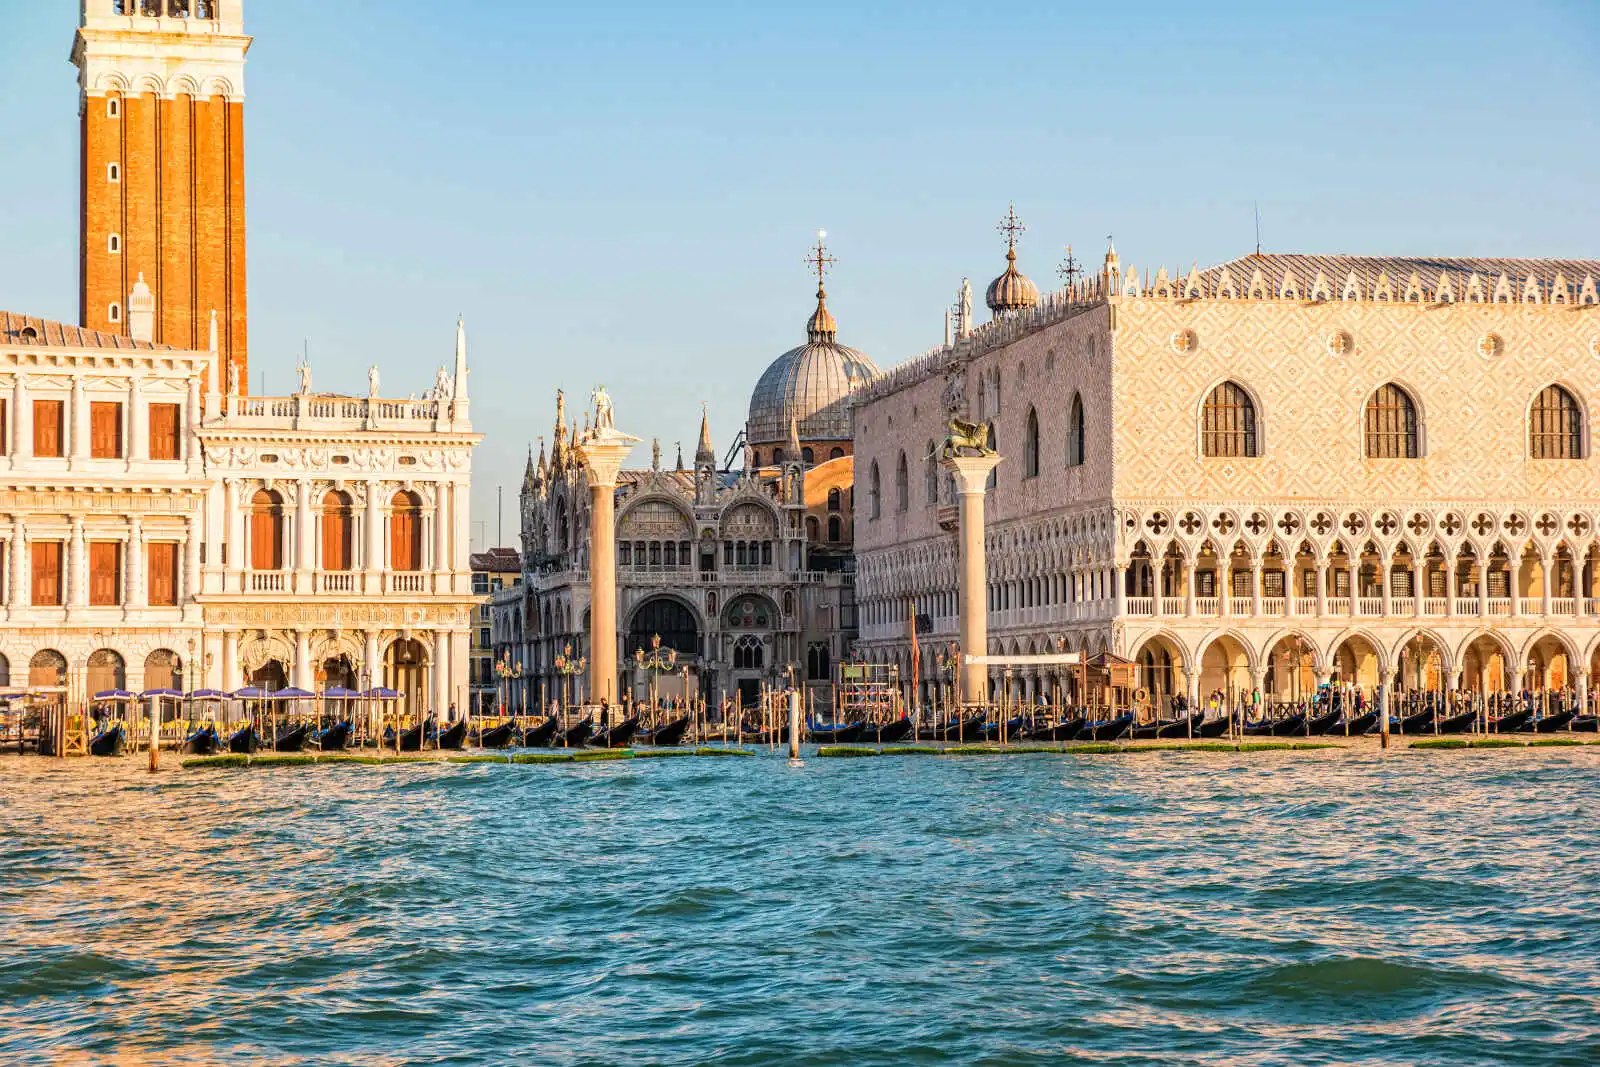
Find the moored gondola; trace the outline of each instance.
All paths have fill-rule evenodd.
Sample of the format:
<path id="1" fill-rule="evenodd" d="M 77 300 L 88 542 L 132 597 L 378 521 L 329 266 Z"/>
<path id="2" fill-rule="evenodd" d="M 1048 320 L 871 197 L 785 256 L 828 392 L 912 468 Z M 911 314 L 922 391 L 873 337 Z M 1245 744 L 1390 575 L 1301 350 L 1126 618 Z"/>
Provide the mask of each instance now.
<path id="1" fill-rule="evenodd" d="M 1303 713 L 1297 713 L 1275 719 L 1268 719 L 1253 723 L 1247 723 L 1243 729 L 1244 736 L 1287 736 L 1303 732 L 1306 718 Z"/>
<path id="2" fill-rule="evenodd" d="M 1078 733 L 1077 740 L 1101 742 L 1112 741 L 1119 738 L 1131 728 L 1134 715 L 1130 712 L 1109 720 L 1089 722 Z"/>
<path id="3" fill-rule="evenodd" d="M 1196 712 L 1187 716 L 1183 716 L 1166 722 L 1159 725 L 1156 734 L 1157 739 L 1178 739 L 1193 736 L 1198 736 L 1198 728 L 1204 717 L 1204 712 Z"/>
<path id="4" fill-rule="evenodd" d="M 1575 717 L 1569 725 L 1569 729 L 1574 732 L 1600 733 L 1600 716 L 1588 715 Z"/>
<path id="5" fill-rule="evenodd" d="M 344 749 L 348 744 L 353 728 L 351 723 L 347 721 L 340 721 L 326 728 L 315 732 L 312 738 L 312 743 L 321 751 L 336 751 Z"/>
<path id="6" fill-rule="evenodd" d="M 1086 722 L 1081 716 L 1027 731 L 1023 735 L 1024 740 L 1033 741 L 1066 741 L 1074 739 Z"/>
<path id="7" fill-rule="evenodd" d="M 1435 710 L 1430 707 L 1411 715 L 1402 717 L 1399 721 L 1399 732 L 1403 734 L 1416 734 L 1425 732 L 1431 725 L 1435 716 Z"/>
<path id="8" fill-rule="evenodd" d="M 488 749 L 499 749 L 507 747 L 511 744 L 514 738 L 515 726 L 514 722 L 508 720 L 507 722 L 482 732 L 479 738 L 479 746 Z"/>
<path id="9" fill-rule="evenodd" d="M 1016 716 L 1004 723 L 1003 736 L 1009 741 L 1014 741 L 1021 738 L 1026 725 L 1026 720 L 1020 716 Z M 985 722 L 981 728 L 979 736 L 981 740 L 998 742 L 1002 736 L 1002 724 L 998 722 Z"/>
<path id="10" fill-rule="evenodd" d="M 1228 716 L 1224 715 L 1201 721 L 1196 729 L 1196 736 L 1203 739 L 1212 739 L 1220 737 L 1228 732 L 1230 721 Z"/>
<path id="11" fill-rule="evenodd" d="M 468 724 L 466 719 L 460 719 L 450 725 L 436 736 L 436 747 L 441 750 L 461 750 L 465 740 Z"/>
<path id="12" fill-rule="evenodd" d="M 1329 734 L 1334 736 L 1347 735 L 1353 737 L 1365 734 L 1378 720 L 1378 713 L 1374 711 L 1369 711 L 1351 718 L 1347 718 L 1336 724 L 1330 729 Z"/>
<path id="13" fill-rule="evenodd" d="M 311 724 L 307 723 L 289 727 L 279 734 L 274 746 L 275 751 L 282 753 L 292 753 L 301 751 L 310 735 L 312 730 Z"/>
<path id="14" fill-rule="evenodd" d="M 987 717 L 981 713 L 965 719 L 948 722 L 930 727 L 918 732 L 918 739 L 946 742 L 973 742 L 980 739 L 982 729 Z"/>
<path id="15" fill-rule="evenodd" d="M 522 747 L 549 747 L 554 739 L 559 728 L 559 718 L 555 715 L 550 715 L 541 723 L 523 731 L 521 742 Z"/>
<path id="16" fill-rule="evenodd" d="M 216 752 L 220 743 L 220 739 L 213 725 L 208 724 L 192 732 L 184 743 L 181 750 L 185 753 L 200 756 L 209 756 Z"/>
<path id="17" fill-rule="evenodd" d="M 691 723 L 691 717 L 686 715 L 657 727 L 641 736 L 641 742 L 650 745 L 668 747 L 680 745 Z"/>
<path id="18" fill-rule="evenodd" d="M 1576 712 L 1572 710 L 1565 710 L 1536 719 L 1520 728 L 1525 732 L 1546 733 L 1554 733 L 1568 727 L 1569 723 L 1575 718 Z"/>
<path id="19" fill-rule="evenodd" d="M 566 730 L 562 736 L 562 742 L 565 747 L 574 748 L 580 748 L 584 746 L 594 731 L 594 724 L 591 718 L 585 718 Z"/>
<path id="20" fill-rule="evenodd" d="M 624 748 L 631 744 L 638 728 L 639 720 L 636 715 L 620 722 L 606 730 L 599 731 L 588 743 L 592 746 L 603 748 Z"/>
<path id="21" fill-rule="evenodd" d="M 856 722 L 854 723 L 810 723 L 807 730 L 806 739 L 812 743 L 821 744 L 850 744 L 860 742 L 863 738 L 866 728 L 864 723 Z"/>
<path id="22" fill-rule="evenodd" d="M 1478 717 L 1478 713 L 1474 710 L 1467 710 L 1456 715 L 1438 719 L 1436 726 L 1436 732 L 1441 735 L 1466 733 L 1471 731 Z"/>
<path id="23" fill-rule="evenodd" d="M 866 724 L 863 736 L 864 741 L 882 744 L 897 743 L 905 740 L 910 736 L 913 726 L 911 719 L 905 715 L 897 719 L 879 724 Z"/>
<path id="24" fill-rule="evenodd" d="M 125 738 L 125 733 L 122 725 L 117 723 L 97 734 L 89 743 L 89 751 L 92 756 L 116 756 L 121 754 Z"/>
<path id="25" fill-rule="evenodd" d="M 1324 714 L 1311 718 L 1305 725 L 1304 733 L 1308 736 L 1322 736 L 1333 730 L 1342 717 L 1342 710 L 1336 708 Z"/>
<path id="26" fill-rule="evenodd" d="M 1490 720 L 1490 733 L 1509 733 L 1517 731 L 1532 718 L 1533 714 L 1532 708 L 1511 712 L 1494 719 Z"/>
<path id="27" fill-rule="evenodd" d="M 260 742 L 259 736 L 253 724 L 247 724 L 229 737 L 228 746 L 230 753 L 237 754 L 253 754 L 258 750 Z"/>

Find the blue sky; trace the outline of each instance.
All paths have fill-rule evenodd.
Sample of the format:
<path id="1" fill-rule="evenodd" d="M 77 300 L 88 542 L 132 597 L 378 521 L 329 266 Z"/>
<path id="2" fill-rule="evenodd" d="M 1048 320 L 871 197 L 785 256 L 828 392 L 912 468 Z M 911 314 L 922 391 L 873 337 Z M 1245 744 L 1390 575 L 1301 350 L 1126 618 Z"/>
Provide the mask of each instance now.
<path id="1" fill-rule="evenodd" d="M 828 286 L 842 341 L 891 366 L 940 341 L 943 309 L 964 275 L 979 289 L 1004 266 L 996 224 L 1011 199 L 1027 224 L 1019 264 L 1045 286 L 1067 242 L 1095 262 L 1112 232 L 1125 265 L 1208 263 L 1250 251 L 1257 202 L 1265 248 L 1278 251 L 1600 256 L 1600 4 L 1592 0 L 1294 3 L 1031 3 L 589 4 L 248 0 L 247 144 L 252 385 L 286 392 L 301 343 L 308 340 L 318 388 L 364 390 L 366 365 L 379 361 L 387 393 L 421 392 L 450 354 L 456 313 L 469 320 L 475 424 L 488 436 L 475 461 L 475 534 L 495 537 L 495 486 L 506 486 L 508 543 L 525 450 L 550 425 L 554 388 L 582 397 L 600 380 L 614 392 L 621 428 L 692 450 L 702 401 L 709 402 L 719 451 L 731 441 L 761 369 L 802 338 L 813 286 L 802 260 L 815 229 L 825 227 L 839 263 Z M 78 8 L 71 0 L 0 0 L 0 114 L 10 142 L 0 180 L 0 307 L 72 321 L 76 314 L 77 95 L 68 56 Z"/>

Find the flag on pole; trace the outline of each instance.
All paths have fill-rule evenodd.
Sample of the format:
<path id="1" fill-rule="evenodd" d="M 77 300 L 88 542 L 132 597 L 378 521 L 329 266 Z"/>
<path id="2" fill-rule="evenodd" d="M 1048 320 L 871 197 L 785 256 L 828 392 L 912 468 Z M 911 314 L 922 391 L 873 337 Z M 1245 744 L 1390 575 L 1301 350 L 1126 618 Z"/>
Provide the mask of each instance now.
<path id="1" fill-rule="evenodd" d="M 910 634 L 911 666 L 911 690 L 913 702 L 915 702 L 918 689 L 920 670 L 920 647 L 917 635 L 916 610 L 915 603 L 911 601 L 908 605 L 908 618 Z"/>

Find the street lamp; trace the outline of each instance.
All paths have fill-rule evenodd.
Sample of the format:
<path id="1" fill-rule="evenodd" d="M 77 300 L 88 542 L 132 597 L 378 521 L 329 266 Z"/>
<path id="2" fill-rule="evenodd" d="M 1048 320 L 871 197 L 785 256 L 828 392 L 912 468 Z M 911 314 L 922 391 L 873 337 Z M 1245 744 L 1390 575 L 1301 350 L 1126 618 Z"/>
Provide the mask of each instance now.
<path id="1" fill-rule="evenodd" d="M 679 651 L 674 646 L 663 649 L 660 634 L 653 634 L 651 640 L 651 650 L 648 657 L 642 647 L 635 649 L 634 656 L 636 667 L 650 672 L 651 715 L 658 717 L 657 698 L 657 681 L 659 674 L 675 670 Z"/>
<path id="2" fill-rule="evenodd" d="M 521 661 L 511 662 L 510 653 L 507 649 L 500 661 L 494 664 L 494 673 L 502 685 L 501 706 L 499 710 L 503 713 L 509 701 L 509 684 L 512 679 L 518 679 L 522 676 L 523 670 Z"/>
<path id="3" fill-rule="evenodd" d="M 952 642 L 947 647 L 946 651 L 940 654 L 937 660 L 938 669 L 945 680 L 942 684 L 945 689 L 945 704 L 947 713 L 951 705 L 954 693 L 954 687 L 957 683 L 960 661 L 957 646 Z"/>
<path id="4" fill-rule="evenodd" d="M 569 681 L 564 687 L 568 696 L 568 707 L 572 702 L 572 693 L 576 677 L 584 673 L 588 667 L 586 657 L 580 656 L 574 658 L 571 644 L 566 644 L 562 653 L 555 658 L 554 665 L 557 672 Z"/>

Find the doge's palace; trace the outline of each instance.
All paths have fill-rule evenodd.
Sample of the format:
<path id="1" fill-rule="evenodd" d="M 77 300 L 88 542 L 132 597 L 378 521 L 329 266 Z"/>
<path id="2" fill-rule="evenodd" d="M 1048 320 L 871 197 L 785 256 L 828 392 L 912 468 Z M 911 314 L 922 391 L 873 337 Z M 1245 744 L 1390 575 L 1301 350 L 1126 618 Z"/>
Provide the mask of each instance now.
<path id="1" fill-rule="evenodd" d="M 1600 397 L 1600 261 L 1254 255 L 1190 272 L 1124 270 L 1111 249 L 1099 274 L 1041 299 L 1012 263 L 990 288 L 991 323 L 953 331 L 946 344 L 891 371 L 858 399 L 855 432 L 865 502 L 857 529 L 863 644 L 873 658 L 909 660 L 908 616 L 924 618 L 918 637 L 941 647 L 956 636 L 954 505 L 947 482 L 928 457 L 951 414 L 988 422 L 1002 460 L 987 498 L 989 652 L 1104 651 L 1134 659 L 1153 698 L 1251 692 L 1288 700 L 1326 682 L 1411 689 L 1586 690 L 1600 663 L 1600 601 L 1595 534 L 1600 508 L 1592 407 Z M 1050 679 L 1017 672 L 1017 695 L 1041 693 Z"/>

